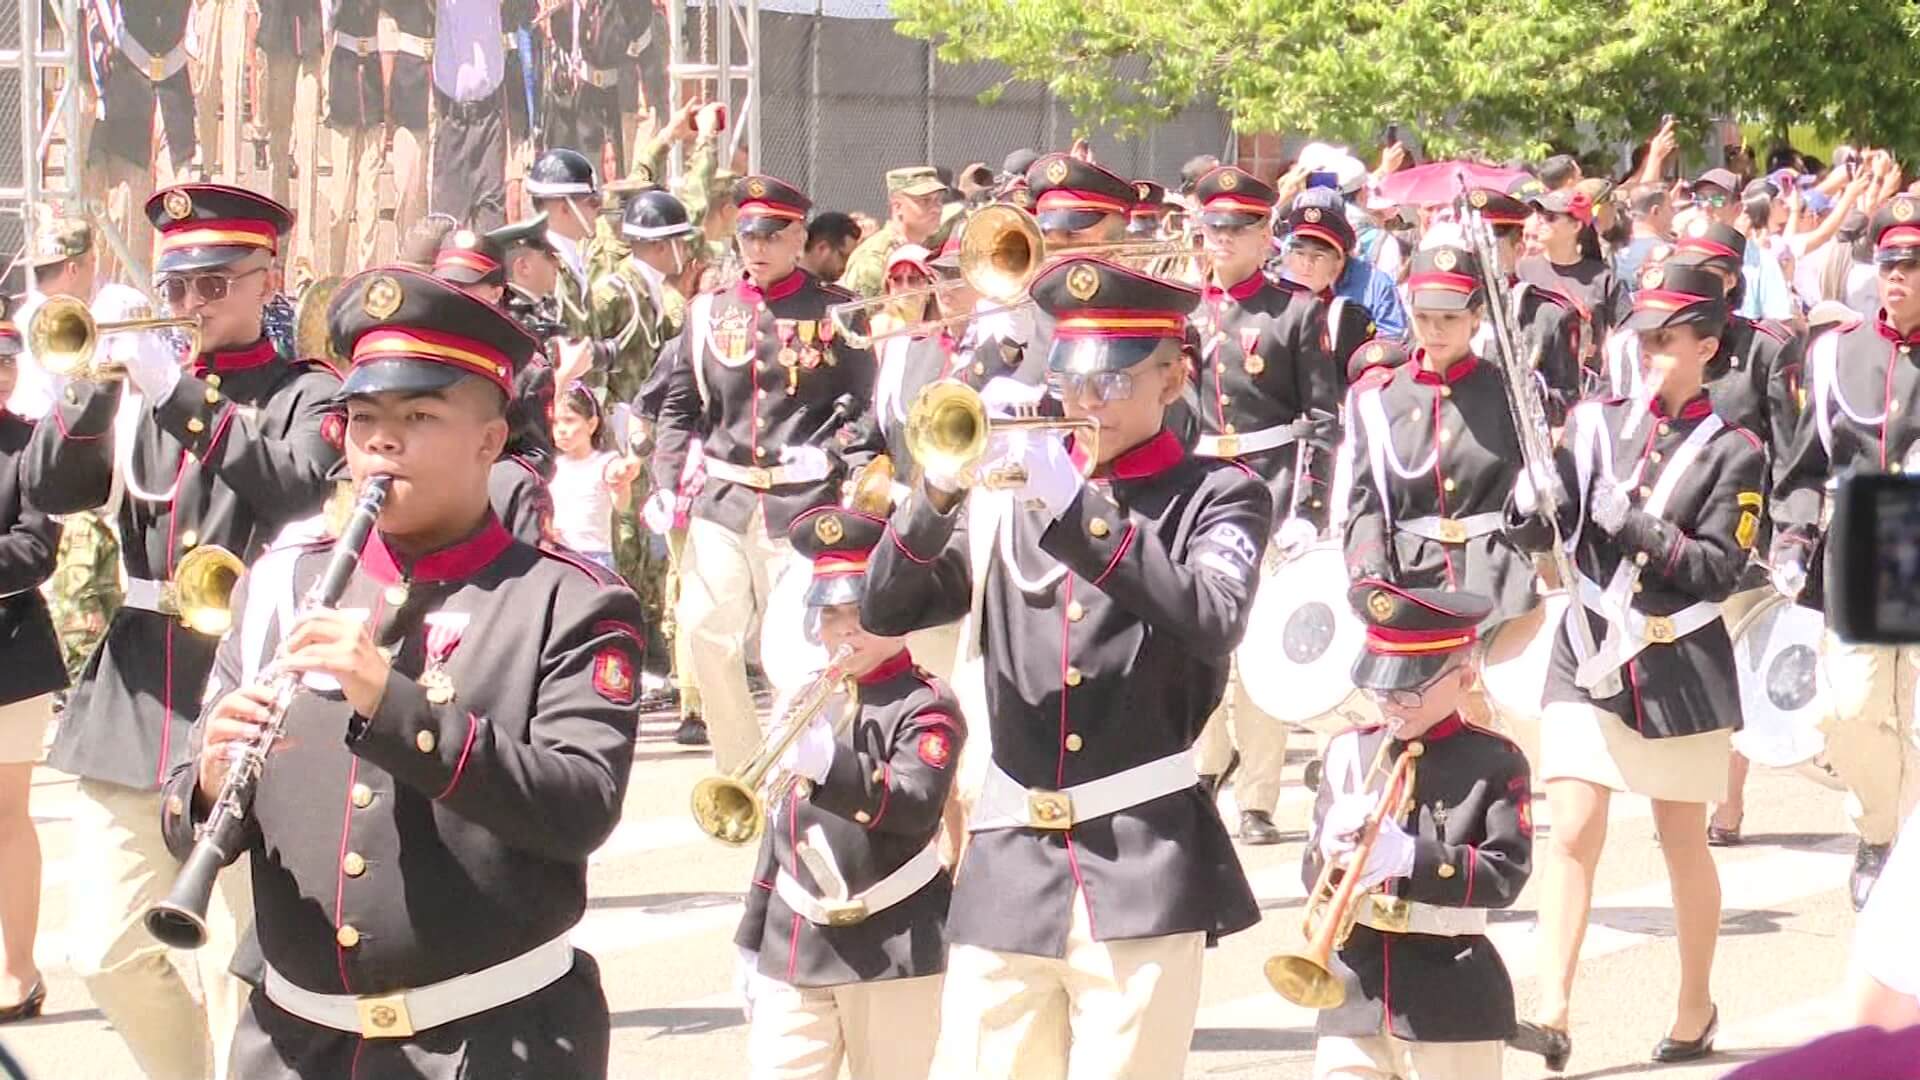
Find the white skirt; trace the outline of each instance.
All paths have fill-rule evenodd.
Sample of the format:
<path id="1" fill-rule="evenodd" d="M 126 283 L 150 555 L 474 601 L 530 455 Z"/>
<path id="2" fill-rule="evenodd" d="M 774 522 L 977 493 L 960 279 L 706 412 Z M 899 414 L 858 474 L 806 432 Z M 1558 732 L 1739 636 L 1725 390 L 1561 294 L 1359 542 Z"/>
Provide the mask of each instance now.
<path id="1" fill-rule="evenodd" d="M 1726 798 L 1731 730 L 1723 729 L 1695 735 L 1653 739 L 1642 737 L 1615 714 L 1587 704 L 1551 701 L 1544 708 L 1541 721 L 1540 780 L 1578 779 L 1611 789 L 1677 803 L 1716 803 Z"/>

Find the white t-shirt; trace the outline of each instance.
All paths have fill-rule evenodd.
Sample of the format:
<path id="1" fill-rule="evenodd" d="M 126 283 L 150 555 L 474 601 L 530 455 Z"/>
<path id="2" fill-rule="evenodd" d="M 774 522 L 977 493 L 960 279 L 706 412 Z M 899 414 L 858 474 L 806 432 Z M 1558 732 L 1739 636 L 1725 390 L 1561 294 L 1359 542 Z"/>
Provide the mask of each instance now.
<path id="1" fill-rule="evenodd" d="M 559 540 L 568 547 L 581 552 L 607 552 L 612 550 L 612 492 L 607 482 L 607 473 L 617 456 L 613 451 L 596 451 L 584 458 L 575 458 L 563 453 L 557 456 L 549 488 L 553 503 L 553 529 Z"/>
<path id="2" fill-rule="evenodd" d="M 1920 900 L 1920 811 L 1909 816 L 1866 905 L 1857 921 L 1854 943 L 1854 962 L 1881 984 L 1900 993 L 1920 997 L 1920 932 L 1911 916 Z"/>

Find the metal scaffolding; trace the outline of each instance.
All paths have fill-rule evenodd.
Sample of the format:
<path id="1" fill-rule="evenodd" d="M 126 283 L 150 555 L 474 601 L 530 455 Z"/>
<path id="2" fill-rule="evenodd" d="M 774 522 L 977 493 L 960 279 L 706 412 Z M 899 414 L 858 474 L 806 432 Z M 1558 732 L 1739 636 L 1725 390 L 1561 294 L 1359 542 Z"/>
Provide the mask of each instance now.
<path id="1" fill-rule="evenodd" d="M 759 0 L 672 0 L 666 6 L 668 49 L 668 116 L 695 95 L 707 101 L 725 102 L 730 132 L 722 165 L 731 160 L 744 141 L 748 151 L 748 171 L 760 169 L 761 140 L 760 136 L 761 106 Z M 682 150 L 677 144 L 672 150 L 670 168 L 675 177 L 683 170 Z"/>

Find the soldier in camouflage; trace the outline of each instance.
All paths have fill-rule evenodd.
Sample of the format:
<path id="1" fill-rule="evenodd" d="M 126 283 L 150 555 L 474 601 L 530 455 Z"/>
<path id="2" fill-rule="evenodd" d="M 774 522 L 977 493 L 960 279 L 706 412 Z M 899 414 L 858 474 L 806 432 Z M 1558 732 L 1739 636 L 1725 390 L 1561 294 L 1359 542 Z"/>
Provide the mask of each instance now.
<path id="1" fill-rule="evenodd" d="M 931 166 L 915 166 L 889 171 L 886 176 L 890 217 L 886 224 L 858 246 L 850 257 L 839 285 L 863 297 L 876 297 L 884 291 L 887 263 L 894 250 L 907 243 L 938 247 L 931 239 L 943 222 L 942 215 L 946 186 Z"/>
<path id="2" fill-rule="evenodd" d="M 119 545 L 113 529 L 98 513 L 88 511 L 65 515 L 57 551 L 56 570 L 49 584 L 50 610 L 60 642 L 63 661 L 70 679 L 78 680 L 123 598 L 119 569 Z"/>

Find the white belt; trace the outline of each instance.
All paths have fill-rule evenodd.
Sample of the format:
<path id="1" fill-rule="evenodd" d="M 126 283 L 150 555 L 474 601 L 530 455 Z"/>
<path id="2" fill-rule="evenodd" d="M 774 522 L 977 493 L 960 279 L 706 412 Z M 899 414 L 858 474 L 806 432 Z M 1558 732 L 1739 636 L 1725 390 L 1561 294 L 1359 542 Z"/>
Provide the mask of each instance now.
<path id="1" fill-rule="evenodd" d="M 188 55 L 184 45 L 177 45 L 162 56 L 155 56 L 122 26 L 117 37 L 117 43 L 120 49 L 149 80 L 156 83 L 166 81 L 184 69 L 188 61 Z"/>
<path id="2" fill-rule="evenodd" d="M 1189 752 L 1182 752 L 1058 791 L 1027 789 L 1005 773 L 997 764 L 991 764 L 969 825 L 971 833 L 1006 828 L 1066 829 L 1196 786 L 1199 779 Z"/>
<path id="3" fill-rule="evenodd" d="M 295 986 L 269 965 L 263 986 L 266 996 L 281 1009 L 311 1023 L 368 1038 L 403 1038 L 517 1001 L 537 992 L 566 974 L 573 966 L 573 950 L 566 934 L 492 967 L 419 988 L 378 995 L 321 994 Z"/>
<path id="4" fill-rule="evenodd" d="M 334 30 L 331 45 L 336 48 L 345 48 L 363 59 L 379 51 L 379 43 L 375 37 L 358 37 Z"/>
<path id="5" fill-rule="evenodd" d="M 1202 435 L 1198 437 L 1193 452 L 1197 456 L 1226 458 L 1278 448 L 1293 443 L 1298 436 L 1291 424 L 1286 424 L 1251 432 L 1215 435 Z"/>
<path id="6" fill-rule="evenodd" d="M 387 26 L 382 26 L 379 31 L 382 51 L 412 55 L 429 61 L 432 57 L 433 39 L 410 34 Z"/>
<path id="7" fill-rule="evenodd" d="M 914 895 L 941 872 L 942 867 L 936 843 L 930 843 L 911 859 L 872 886 L 845 900 L 824 900 L 811 894 L 803 884 L 782 868 L 776 876 L 775 890 L 789 908 L 814 925 L 841 927 L 859 924 L 874 914 L 896 905 Z"/>
<path id="8" fill-rule="evenodd" d="M 123 607 L 165 614 L 173 614 L 171 582 L 166 582 L 148 579 L 128 578 L 124 592 Z"/>
<path id="9" fill-rule="evenodd" d="M 1392 523 L 1394 528 L 1432 541 L 1449 544 L 1463 544 L 1469 540 L 1499 532 L 1504 523 L 1504 512 L 1492 511 L 1459 518 L 1446 518 L 1432 515 L 1404 520 L 1396 520 Z"/>
<path id="10" fill-rule="evenodd" d="M 709 456 L 704 459 L 706 472 L 710 477 L 762 490 L 802 481 L 790 479 L 791 473 L 786 466 L 763 467 L 757 466 L 740 466 Z"/>
<path id="11" fill-rule="evenodd" d="M 1358 908 L 1357 921 L 1384 933 L 1418 934 L 1436 936 L 1462 936 L 1483 935 L 1487 932 L 1488 920 L 1486 909 L 1474 907 L 1446 907 L 1375 894 L 1364 897 Z"/>
<path id="12" fill-rule="evenodd" d="M 1581 661 L 1576 671 L 1575 683 L 1584 689 L 1590 689 L 1607 675 L 1617 670 L 1651 644 L 1670 644 L 1720 618 L 1720 604 L 1706 601 L 1697 602 L 1669 615 L 1652 615 L 1627 607 L 1623 612 L 1615 611 L 1598 584 L 1583 574 L 1579 577 L 1578 594 L 1582 606 L 1601 615 L 1612 626 L 1624 619 L 1623 633 L 1611 633 L 1594 655 Z"/>
<path id="13" fill-rule="evenodd" d="M 582 60 L 578 65 L 578 72 L 583 81 L 599 89 L 605 90 L 617 87 L 621 73 L 619 69 L 597 67 Z"/>

